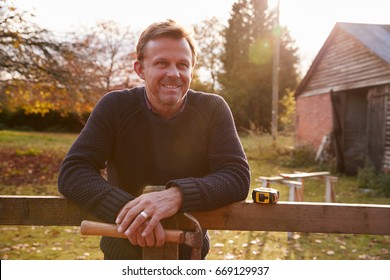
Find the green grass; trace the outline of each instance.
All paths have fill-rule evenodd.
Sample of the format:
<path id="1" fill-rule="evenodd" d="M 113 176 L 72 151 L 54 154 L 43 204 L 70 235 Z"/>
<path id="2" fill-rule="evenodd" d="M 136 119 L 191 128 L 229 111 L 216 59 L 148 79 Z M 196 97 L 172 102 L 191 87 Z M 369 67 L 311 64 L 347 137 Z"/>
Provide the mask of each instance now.
<path id="1" fill-rule="evenodd" d="M 40 151 L 49 149 L 60 153 L 65 154 L 68 149 L 75 139 L 76 135 L 75 134 L 59 133 L 47 133 L 27 132 L 0 130 L 0 148 L 18 149 L 21 151 L 25 150 L 36 151 Z"/>
<path id="2" fill-rule="evenodd" d="M 293 239 L 287 240 L 287 233 L 279 232 L 216 231 L 210 231 L 212 243 L 210 252 L 207 259 L 263 259 L 267 260 L 284 259 L 291 260 L 328 259 L 335 260 L 348 259 L 352 260 L 367 259 L 390 259 L 390 236 L 378 236 L 335 234 L 293 233 Z M 78 231 L 78 227 L 7 226 L 0 226 L 0 259 L 102 259 L 102 254 L 99 249 L 99 237 L 82 237 Z M 324 170 L 324 166 L 313 165 L 309 159 L 300 166 L 292 158 L 301 156 L 306 154 L 291 154 L 293 143 L 292 137 L 280 136 L 275 144 L 269 135 L 248 135 L 241 138 L 251 167 L 252 181 L 251 188 L 258 187 L 259 183 L 255 179 L 259 176 L 269 176 L 276 175 L 281 172 Z M 66 134 L 0 131 L 0 147 L 18 150 L 20 154 L 26 153 L 33 156 L 36 151 L 55 151 L 59 156 L 63 157 L 76 137 L 74 134 Z M 357 178 L 334 174 L 339 177 L 336 187 L 336 196 L 337 202 L 345 203 L 390 204 L 390 198 L 369 195 L 361 192 L 357 186 Z M 26 184 L 18 186 L 6 185 L 0 185 L 0 194 L 37 195 L 58 195 L 56 181 L 43 185 Z M 305 180 L 305 201 L 323 202 L 325 191 L 323 181 L 311 180 Z M 288 200 L 288 187 L 280 185 L 274 185 L 280 192 L 282 200 Z"/>

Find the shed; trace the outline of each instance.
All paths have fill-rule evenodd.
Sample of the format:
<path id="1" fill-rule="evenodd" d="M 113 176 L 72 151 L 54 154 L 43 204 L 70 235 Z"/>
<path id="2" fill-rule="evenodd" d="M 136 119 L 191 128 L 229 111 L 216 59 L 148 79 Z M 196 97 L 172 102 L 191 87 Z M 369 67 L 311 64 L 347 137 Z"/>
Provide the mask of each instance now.
<path id="1" fill-rule="evenodd" d="M 352 175 L 357 174 L 358 168 L 364 165 L 365 160 L 370 160 L 377 170 L 386 172 L 390 171 L 390 25 L 351 23 L 345 23 L 337 22 L 296 91 L 296 144 L 301 145 L 309 145 L 318 150 L 325 138 L 331 139 L 332 145 L 332 150 L 336 156 L 338 171 Z"/>

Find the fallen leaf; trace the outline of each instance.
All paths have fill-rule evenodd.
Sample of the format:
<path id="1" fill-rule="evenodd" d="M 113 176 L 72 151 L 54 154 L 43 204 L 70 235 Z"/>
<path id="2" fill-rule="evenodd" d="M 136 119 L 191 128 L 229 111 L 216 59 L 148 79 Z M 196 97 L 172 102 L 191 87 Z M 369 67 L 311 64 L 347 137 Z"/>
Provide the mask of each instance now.
<path id="1" fill-rule="evenodd" d="M 62 251 L 62 248 L 60 247 L 52 247 L 51 250 L 54 251 Z"/>
<path id="2" fill-rule="evenodd" d="M 236 258 L 235 257 L 233 254 L 229 253 L 227 253 L 224 258 L 224 259 L 228 260 L 232 260 Z"/>

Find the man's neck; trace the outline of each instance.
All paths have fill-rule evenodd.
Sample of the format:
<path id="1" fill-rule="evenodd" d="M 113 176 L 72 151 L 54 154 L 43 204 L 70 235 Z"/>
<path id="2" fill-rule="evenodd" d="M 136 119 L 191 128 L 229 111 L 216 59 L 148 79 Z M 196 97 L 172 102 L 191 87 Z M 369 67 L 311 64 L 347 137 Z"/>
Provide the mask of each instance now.
<path id="1" fill-rule="evenodd" d="M 154 107 L 148 98 L 147 94 L 145 92 L 145 99 L 148 107 L 151 111 L 152 112 L 159 117 L 165 119 L 169 119 L 174 117 L 180 113 L 183 109 L 185 104 L 186 96 L 182 98 L 179 102 L 171 106 L 167 106 L 164 104 L 158 108 Z"/>

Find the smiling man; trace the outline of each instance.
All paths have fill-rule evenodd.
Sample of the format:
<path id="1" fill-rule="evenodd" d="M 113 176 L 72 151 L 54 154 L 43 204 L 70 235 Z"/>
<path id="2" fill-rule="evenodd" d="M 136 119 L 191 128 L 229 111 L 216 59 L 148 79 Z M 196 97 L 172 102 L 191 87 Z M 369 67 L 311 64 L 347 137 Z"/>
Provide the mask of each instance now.
<path id="1" fill-rule="evenodd" d="M 193 66 L 191 48 L 189 44 L 184 38 L 178 39 L 167 37 L 162 37 L 149 41 L 143 50 L 142 61 L 136 61 L 134 67 L 139 77 L 145 81 L 146 95 L 153 112 L 165 119 L 172 117 L 183 105 L 186 94 L 189 88 L 192 77 Z"/>
<path id="2" fill-rule="evenodd" d="M 141 246 L 162 246 L 165 241 L 165 233 L 160 221 L 181 212 L 211 210 L 246 198 L 249 190 L 250 180 L 249 166 L 236 130 L 231 112 L 225 101 L 218 95 L 189 90 L 196 59 L 196 50 L 191 35 L 173 20 L 151 24 L 141 35 L 137 47 L 137 60 L 134 65 L 135 71 L 144 82 L 144 86 L 107 93 L 96 105 L 85 127 L 69 151 L 61 166 L 58 183 L 59 190 L 64 196 L 80 205 L 102 220 L 112 223 L 117 223 L 119 231 L 125 233 L 129 240 L 102 236 L 101 246 L 105 259 L 141 259 Z M 165 185 L 166 189 L 159 192 L 141 194 L 146 185 Z M 180 244 L 180 259 L 190 258 L 191 248 Z M 202 254 L 204 259 L 209 249 L 209 235 L 205 232 Z M 100 170 L 107 167 L 107 180 L 101 176 Z"/>

